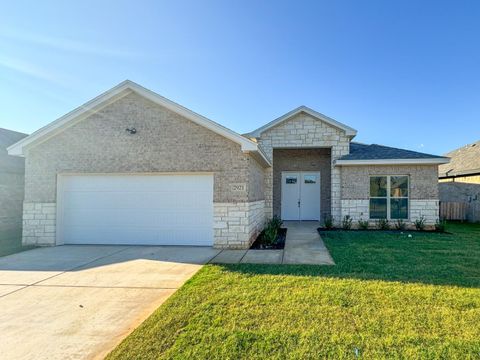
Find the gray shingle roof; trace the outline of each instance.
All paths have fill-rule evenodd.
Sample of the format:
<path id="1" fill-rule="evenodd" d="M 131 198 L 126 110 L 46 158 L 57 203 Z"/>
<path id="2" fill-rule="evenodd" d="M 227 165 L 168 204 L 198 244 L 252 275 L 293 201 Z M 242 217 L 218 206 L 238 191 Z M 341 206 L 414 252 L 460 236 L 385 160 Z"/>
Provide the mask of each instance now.
<path id="1" fill-rule="evenodd" d="M 451 158 L 450 164 L 444 164 L 439 167 L 439 171 L 440 177 L 448 176 L 452 176 L 476 174 L 480 173 L 480 141 L 463 146 L 450 152 L 444 155 Z"/>
<path id="2" fill-rule="evenodd" d="M 366 144 L 351 142 L 350 145 L 350 154 L 342 156 L 339 160 L 372 160 L 395 159 L 420 159 L 443 158 L 443 156 L 439 156 L 402 149 L 375 144 L 368 145 Z"/>

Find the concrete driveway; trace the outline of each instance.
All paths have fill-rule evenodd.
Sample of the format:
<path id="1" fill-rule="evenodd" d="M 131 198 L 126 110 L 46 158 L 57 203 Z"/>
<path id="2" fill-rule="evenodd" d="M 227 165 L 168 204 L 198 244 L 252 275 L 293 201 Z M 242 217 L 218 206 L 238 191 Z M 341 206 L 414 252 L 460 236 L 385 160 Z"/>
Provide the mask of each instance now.
<path id="1" fill-rule="evenodd" d="M 0 357 L 7 359 L 71 359 L 102 358 L 206 263 L 220 252 L 208 247 L 101 246 L 72 245 L 37 249 L 0 258 Z"/>

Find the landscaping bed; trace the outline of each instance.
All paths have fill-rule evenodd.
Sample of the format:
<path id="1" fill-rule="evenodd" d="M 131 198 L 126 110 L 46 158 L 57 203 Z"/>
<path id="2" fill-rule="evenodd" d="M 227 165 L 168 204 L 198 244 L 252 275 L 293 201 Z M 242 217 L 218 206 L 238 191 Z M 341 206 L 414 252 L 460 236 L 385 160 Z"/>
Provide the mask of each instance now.
<path id="1" fill-rule="evenodd" d="M 334 228 L 330 228 L 320 227 L 316 229 L 320 234 L 324 232 L 335 232 L 339 231 L 344 232 L 369 232 L 376 233 L 380 232 L 388 234 L 398 234 L 411 233 L 409 234 L 418 233 L 437 233 L 452 234 L 451 232 L 445 231 L 440 231 L 435 229 L 429 230 L 422 230 L 410 229 L 406 230 L 388 229 L 352 229 Z"/>
<path id="2" fill-rule="evenodd" d="M 264 231 L 261 232 L 255 241 L 250 248 L 250 249 L 261 250 L 265 250 L 284 249 L 286 237 L 287 229 L 285 228 L 280 228 L 278 231 L 276 239 L 274 243 L 272 244 L 265 244 L 264 242 L 264 238 L 265 234 Z"/>

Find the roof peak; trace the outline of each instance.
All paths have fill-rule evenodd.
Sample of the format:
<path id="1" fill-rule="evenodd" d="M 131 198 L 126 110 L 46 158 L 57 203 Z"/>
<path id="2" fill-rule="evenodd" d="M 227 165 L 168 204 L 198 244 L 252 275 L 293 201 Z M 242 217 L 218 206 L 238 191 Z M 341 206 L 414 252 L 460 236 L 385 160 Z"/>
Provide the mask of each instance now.
<path id="1" fill-rule="evenodd" d="M 296 115 L 301 112 L 305 112 L 315 118 L 341 130 L 345 131 L 346 135 L 352 138 L 357 134 L 357 130 L 356 130 L 321 113 L 320 113 L 305 105 L 301 105 L 288 112 L 251 132 L 245 135 L 253 137 L 259 137 L 262 133 L 271 128 L 278 125 Z"/>

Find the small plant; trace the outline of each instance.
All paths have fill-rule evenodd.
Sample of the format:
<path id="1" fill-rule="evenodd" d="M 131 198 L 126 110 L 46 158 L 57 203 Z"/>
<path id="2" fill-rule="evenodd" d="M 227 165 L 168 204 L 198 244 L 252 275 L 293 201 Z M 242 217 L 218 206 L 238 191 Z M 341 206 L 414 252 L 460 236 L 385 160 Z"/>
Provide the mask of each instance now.
<path id="1" fill-rule="evenodd" d="M 267 221 L 265 227 L 262 238 L 262 243 L 265 245 L 269 246 L 273 245 L 276 241 L 279 229 L 283 223 L 279 217 L 275 216 L 273 218 Z"/>
<path id="2" fill-rule="evenodd" d="M 350 230 L 351 228 L 353 219 L 349 216 L 351 215 L 345 215 L 342 221 L 342 228 L 345 230 Z"/>
<path id="3" fill-rule="evenodd" d="M 440 220 L 437 220 L 435 224 L 435 230 L 439 232 L 445 232 L 446 224 L 446 220 L 444 219 Z"/>
<path id="4" fill-rule="evenodd" d="M 388 219 L 379 219 L 376 224 L 378 229 L 383 230 L 388 230 L 390 229 L 390 225 Z"/>
<path id="5" fill-rule="evenodd" d="M 264 232 L 262 238 L 262 243 L 269 246 L 274 244 L 276 240 L 278 232 L 277 228 L 270 226 L 266 225 L 268 226 L 264 229 Z"/>
<path id="6" fill-rule="evenodd" d="M 425 217 L 422 215 L 419 219 L 415 220 L 414 223 L 415 226 L 418 231 L 423 231 L 425 228 Z"/>
<path id="7" fill-rule="evenodd" d="M 395 222 L 395 226 L 396 230 L 404 231 L 406 228 L 406 224 L 403 219 L 397 219 L 396 224 Z"/>
<path id="8" fill-rule="evenodd" d="M 271 226 L 276 227 L 278 231 L 279 230 L 283 224 L 283 222 L 278 216 L 274 216 L 269 222 L 270 225 L 271 223 Z"/>
<path id="9" fill-rule="evenodd" d="M 368 220 L 364 220 L 360 219 L 358 222 L 358 228 L 362 230 L 368 230 L 369 224 Z"/>
<path id="10" fill-rule="evenodd" d="M 333 227 L 333 217 L 331 215 L 327 214 L 324 217 L 324 227 L 329 230 L 331 230 Z"/>

